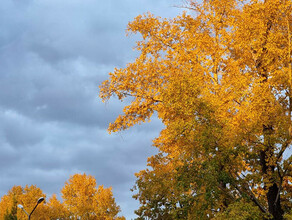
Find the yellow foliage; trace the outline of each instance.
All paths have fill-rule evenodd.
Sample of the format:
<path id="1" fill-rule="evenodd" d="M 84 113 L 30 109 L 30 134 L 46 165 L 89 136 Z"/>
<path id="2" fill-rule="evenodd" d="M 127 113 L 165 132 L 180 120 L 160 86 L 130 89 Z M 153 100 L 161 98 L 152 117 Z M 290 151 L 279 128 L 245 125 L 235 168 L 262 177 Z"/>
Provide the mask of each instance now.
<path id="1" fill-rule="evenodd" d="M 53 194 L 51 198 L 49 200 L 46 205 L 46 217 L 51 220 L 64 219 L 69 218 L 69 212 L 64 206 L 57 198 L 56 194 Z"/>
<path id="2" fill-rule="evenodd" d="M 154 140 L 154 145 L 169 159 L 175 161 L 176 170 L 183 164 L 194 162 L 203 172 L 194 174 L 208 176 L 212 173 L 217 179 L 214 183 L 219 191 L 215 189 L 210 193 L 201 186 L 202 191 L 214 208 L 226 209 L 231 198 L 247 197 L 265 213 L 271 213 L 276 219 L 283 215 L 284 211 L 291 209 L 291 205 L 281 206 L 281 202 L 287 204 L 291 192 L 284 179 L 291 176 L 291 154 L 284 158 L 283 155 L 291 145 L 292 79 L 291 54 L 292 0 L 245 1 L 239 0 L 216 0 L 212 1 L 189 1 L 189 11 L 172 19 L 164 19 L 151 14 L 139 15 L 128 25 L 128 31 L 141 34 L 142 40 L 138 41 L 136 49 L 141 52 L 133 63 L 129 63 L 125 68 L 115 69 L 100 87 L 100 96 L 104 101 L 115 95 L 121 100 L 131 96 L 132 101 L 109 127 L 109 133 L 126 129 L 138 123 L 148 121 L 155 111 L 165 126 L 159 137 Z M 152 164 L 153 171 L 141 171 L 138 177 L 138 182 L 142 187 L 143 176 L 159 175 L 160 169 Z M 192 178 L 192 184 L 197 185 L 198 179 Z M 214 211 L 210 213 L 205 212 L 209 215 L 215 215 Z M 216 201 L 215 196 L 223 197 Z"/>
<path id="3" fill-rule="evenodd" d="M 11 214 L 16 217 L 17 215 L 17 219 L 26 219 L 27 215 L 21 210 L 16 205 L 21 204 L 29 214 L 33 209 L 37 203 L 37 202 L 40 197 L 44 197 L 45 199 L 46 195 L 42 192 L 42 190 L 34 185 L 30 185 L 32 186 L 25 186 L 24 188 L 20 186 L 13 186 L 11 190 L 9 190 L 8 194 L 3 196 L 1 199 L 0 206 L 0 219 L 4 219 L 4 215 Z M 47 219 L 44 211 L 45 209 L 43 204 L 40 204 L 37 210 L 33 213 L 34 215 L 33 216 L 37 216 L 41 219 Z M 34 219 L 33 217 L 31 218 Z"/>
<path id="4" fill-rule="evenodd" d="M 88 175 L 84 174 L 77 174 L 73 175 L 61 190 L 65 208 L 68 209 L 71 218 L 76 219 L 80 218 L 85 219 L 94 219 L 103 220 L 118 219 L 117 215 L 120 210 L 119 206 L 116 205 L 111 189 L 112 188 L 104 188 L 103 186 L 99 186 L 96 190 L 96 181 L 94 177 L 90 175 Z"/>
<path id="5" fill-rule="evenodd" d="M 31 219 L 47 220 L 68 219 L 102 220 L 124 220 L 126 218 L 117 216 L 120 211 L 120 207 L 116 205 L 112 192 L 112 188 L 105 188 L 102 186 L 96 187 L 96 181 L 94 177 L 86 174 L 74 174 L 65 184 L 61 192 L 64 202 L 62 203 L 58 200 L 56 194 L 53 194 L 51 198 L 48 201 L 40 203 L 32 214 Z M 42 197 L 46 198 L 46 195 L 42 193 L 41 189 L 33 185 L 23 187 L 19 186 L 15 186 L 5 195 L 0 199 L 0 219 L 4 219 L 8 216 L 12 218 L 23 219 L 27 219 L 27 215 L 24 211 L 17 207 L 18 203 L 22 205 L 28 214 L 30 214 L 36 205 L 39 198 Z"/>
<path id="6" fill-rule="evenodd" d="M 23 194 L 23 190 L 21 186 L 14 186 L 8 191 L 7 195 L 5 195 L 1 198 L 0 205 L 0 219 L 4 219 L 5 214 L 11 213 L 13 210 L 13 208 L 16 208 L 17 210 L 17 202 L 22 194 Z"/>

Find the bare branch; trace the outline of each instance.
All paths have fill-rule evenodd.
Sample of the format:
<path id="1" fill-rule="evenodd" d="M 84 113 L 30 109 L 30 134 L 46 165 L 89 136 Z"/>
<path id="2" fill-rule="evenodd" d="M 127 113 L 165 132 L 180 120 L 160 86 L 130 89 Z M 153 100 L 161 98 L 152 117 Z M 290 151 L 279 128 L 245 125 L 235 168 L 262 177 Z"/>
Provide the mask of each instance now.
<path id="1" fill-rule="evenodd" d="M 291 142 L 291 138 L 291 137 L 287 139 L 289 140 L 284 141 L 286 142 L 282 144 L 282 147 L 277 156 L 277 161 L 281 158 L 283 154 L 288 147 Z"/>
<path id="2" fill-rule="evenodd" d="M 152 97 L 148 97 L 141 95 L 133 95 L 129 93 L 125 92 L 121 93 L 126 96 L 134 97 L 137 98 L 150 99 L 155 102 L 162 102 L 162 100 L 156 99 Z"/>

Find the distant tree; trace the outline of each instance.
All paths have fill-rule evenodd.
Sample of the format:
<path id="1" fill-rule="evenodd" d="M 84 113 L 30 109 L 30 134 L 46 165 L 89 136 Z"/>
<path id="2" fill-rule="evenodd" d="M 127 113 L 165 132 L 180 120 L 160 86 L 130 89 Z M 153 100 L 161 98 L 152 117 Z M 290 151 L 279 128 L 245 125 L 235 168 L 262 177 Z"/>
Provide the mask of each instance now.
<path id="1" fill-rule="evenodd" d="M 95 219 L 105 220 L 114 219 L 124 219 L 121 217 L 116 216 L 120 210 L 119 206 L 117 206 L 114 199 L 110 188 L 104 188 L 103 186 L 99 186 L 96 190 L 96 181 L 94 177 L 89 175 L 83 174 L 75 174 L 70 178 L 61 191 L 64 204 L 65 208 L 67 208 L 70 214 L 70 218 L 77 219 L 86 219 L 84 220 Z"/>
<path id="2" fill-rule="evenodd" d="M 112 193 L 112 189 L 111 187 L 107 188 L 104 188 L 102 184 L 100 187 L 99 185 L 96 193 L 94 197 L 94 211 L 97 218 L 97 219 L 106 220 L 110 220 L 114 219 L 119 220 L 126 219 L 122 217 L 117 217 L 117 215 L 120 211 L 120 207 L 116 205 L 115 200 Z"/>
<path id="3" fill-rule="evenodd" d="M 49 200 L 46 205 L 46 209 L 45 212 L 48 219 L 53 220 L 62 220 L 67 219 L 70 217 L 69 212 L 64 206 L 57 198 L 56 194 L 53 194 L 51 198 Z"/>
<path id="4" fill-rule="evenodd" d="M 19 204 L 23 205 L 23 206 L 28 213 L 30 213 L 35 206 L 37 201 L 40 197 L 46 197 L 46 196 L 42 191 L 42 190 L 34 185 L 30 185 L 32 186 L 25 186 L 24 188 L 20 186 L 13 186 L 11 190 L 9 190 L 7 195 L 5 195 L 1 198 L 0 205 L 0 219 L 26 219 L 27 215 L 21 210 L 16 206 Z M 38 208 L 34 211 L 34 216 L 38 216 L 43 218 L 44 219 L 45 219 L 45 215 L 44 211 L 43 204 L 40 204 Z"/>
<path id="5" fill-rule="evenodd" d="M 17 202 L 22 205 L 23 205 L 24 209 L 29 213 L 31 212 L 37 203 L 38 199 L 41 197 L 42 197 L 46 198 L 46 194 L 43 193 L 42 190 L 35 185 L 30 185 L 32 186 L 25 185 L 27 186 L 23 187 L 23 191 L 22 195 L 20 195 Z M 36 216 L 38 216 L 39 219 L 46 219 L 45 206 L 44 201 L 43 203 L 39 204 L 37 208 L 34 212 L 32 216 L 32 218 Z M 17 215 L 18 219 L 25 219 L 28 217 L 27 216 L 22 210 L 18 210 Z"/>
<path id="6" fill-rule="evenodd" d="M 20 196 L 23 194 L 23 190 L 21 186 L 14 186 L 8 191 L 7 195 L 5 195 L 1 198 L 0 205 L 0 219 L 17 219 L 17 211 L 18 213 L 17 206 Z"/>
<path id="7" fill-rule="evenodd" d="M 56 194 L 53 194 L 47 203 L 41 203 L 32 215 L 32 219 L 37 218 L 37 219 L 50 220 L 82 219 L 89 220 L 125 220 L 125 218 L 117 216 L 120 211 L 120 207 L 116 204 L 113 196 L 111 187 L 105 188 L 101 185 L 96 188 L 96 181 L 94 177 L 86 174 L 74 174 L 65 184 L 61 192 L 64 203 L 61 203 L 57 198 Z M 28 213 L 32 211 L 40 197 L 46 197 L 42 190 L 34 185 L 28 186 L 27 184 L 25 187 L 17 186 L 13 186 L 11 190 L 9 190 L 7 194 L 2 197 L 0 201 L 0 219 L 9 220 L 26 219 L 27 217 L 24 211 L 19 209 L 16 205 L 21 204 Z"/>
<path id="8" fill-rule="evenodd" d="M 5 214 L 4 216 L 4 220 L 17 220 L 17 201 L 15 197 L 13 199 L 13 204 L 10 211 L 8 210 L 10 209 L 7 209 Z"/>

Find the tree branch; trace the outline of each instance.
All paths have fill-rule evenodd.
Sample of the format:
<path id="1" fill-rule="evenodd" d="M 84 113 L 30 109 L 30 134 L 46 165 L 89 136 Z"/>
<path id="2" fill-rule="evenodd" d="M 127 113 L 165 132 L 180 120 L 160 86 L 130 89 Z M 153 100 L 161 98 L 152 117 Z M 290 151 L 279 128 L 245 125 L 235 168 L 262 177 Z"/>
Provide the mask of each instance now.
<path id="1" fill-rule="evenodd" d="M 253 193 L 246 184 L 244 184 L 242 179 L 237 173 L 236 175 L 241 181 L 243 185 L 242 185 L 244 189 L 245 189 L 247 194 L 248 194 L 250 198 L 260 209 L 263 213 L 267 213 L 267 212 L 266 208 L 262 205 L 260 203 Z M 244 193 L 237 185 L 234 185 L 234 186 L 242 196 Z"/>
<path id="2" fill-rule="evenodd" d="M 277 161 L 281 158 L 283 154 L 289 145 L 291 141 L 291 139 L 289 136 L 288 140 L 284 141 L 286 142 L 282 144 L 282 147 L 277 156 Z M 289 135 L 290 137 L 290 134 Z"/>
<path id="3" fill-rule="evenodd" d="M 129 93 L 125 92 L 120 93 L 126 96 L 129 96 L 137 98 L 150 99 L 155 102 L 162 102 L 162 100 L 156 99 L 152 97 L 148 97 L 141 95 L 133 95 Z"/>

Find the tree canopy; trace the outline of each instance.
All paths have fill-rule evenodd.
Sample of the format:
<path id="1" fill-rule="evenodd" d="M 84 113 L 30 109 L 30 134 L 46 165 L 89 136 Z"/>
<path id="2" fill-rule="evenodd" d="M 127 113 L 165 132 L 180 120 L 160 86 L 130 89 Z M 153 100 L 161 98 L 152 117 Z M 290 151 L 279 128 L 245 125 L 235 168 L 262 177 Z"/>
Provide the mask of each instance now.
<path id="1" fill-rule="evenodd" d="M 111 188 L 104 188 L 102 185 L 96 188 L 96 182 L 95 178 L 89 175 L 83 174 L 76 174 L 71 177 L 62 190 L 62 197 L 64 201 L 65 208 L 69 211 L 71 218 L 76 219 L 88 219 L 109 220 L 118 219 L 123 220 L 123 217 L 118 217 L 117 215 L 120 211 L 120 207 L 116 205 L 115 200 L 112 193 Z"/>
<path id="2" fill-rule="evenodd" d="M 203 1 L 189 1 L 185 7 L 188 11 L 172 19 L 168 19 L 155 16 L 150 13 L 136 17 L 128 26 L 128 33 L 140 33 L 142 38 L 137 44 L 136 49 L 141 52 L 134 62 L 130 63 L 124 68 L 116 68 L 103 83 L 100 87 L 100 96 L 104 101 L 116 95 L 120 100 L 130 97 L 133 101 L 125 107 L 123 113 L 109 127 L 110 132 L 120 131 L 142 122 L 149 121 L 155 111 L 165 126 L 153 143 L 161 152 L 149 158 L 148 163 L 149 168 L 138 173 L 135 189 L 139 191 L 134 197 L 142 204 L 136 212 L 141 219 L 188 219 L 231 218 L 235 215 L 239 215 L 246 219 L 250 219 L 250 212 L 259 219 L 266 218 L 281 219 L 291 211 L 291 178 L 292 160 L 291 153 L 292 127 L 291 121 L 292 103 L 292 73 L 291 54 L 292 0 L 205 0 Z"/>
<path id="3" fill-rule="evenodd" d="M 125 217 L 119 217 L 120 207 L 115 202 L 112 192 L 112 188 L 105 188 L 101 185 L 96 188 L 96 181 L 94 177 L 86 174 L 76 174 L 70 177 L 70 178 L 61 191 L 64 202 L 60 202 L 57 198 L 56 194 L 54 194 L 44 203 L 39 204 L 30 219 L 59 220 L 73 219 L 96 220 L 125 220 Z M 0 219 L 8 220 L 27 219 L 27 214 L 16 206 L 20 203 L 28 213 L 31 213 L 37 202 L 40 197 L 46 197 L 42 190 L 34 185 L 22 187 L 20 186 L 15 186 L 5 195 L 0 199 Z"/>

